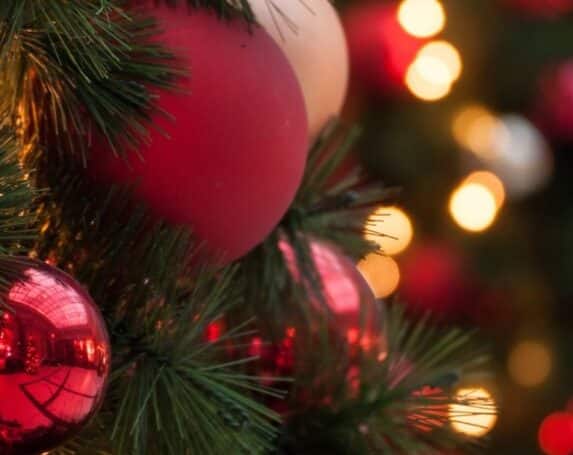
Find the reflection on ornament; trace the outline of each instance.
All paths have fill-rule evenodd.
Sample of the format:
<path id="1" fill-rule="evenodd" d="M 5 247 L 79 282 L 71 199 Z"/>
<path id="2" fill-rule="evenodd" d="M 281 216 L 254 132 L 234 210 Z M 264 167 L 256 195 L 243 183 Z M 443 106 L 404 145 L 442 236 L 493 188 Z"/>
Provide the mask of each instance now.
<path id="1" fill-rule="evenodd" d="M 461 57 L 455 47 L 449 43 L 444 41 L 435 41 L 425 45 L 418 53 L 415 59 L 410 66 L 406 74 L 405 82 L 412 94 L 421 99 L 427 101 L 436 101 L 446 96 L 450 93 L 453 83 L 460 77 L 462 69 Z"/>
<path id="2" fill-rule="evenodd" d="M 384 298 L 389 296 L 395 292 L 400 282 L 400 270 L 398 265 L 395 260 L 390 257 L 374 253 L 369 255 L 358 264 L 358 269 L 368 283 L 377 298 Z"/>
<path id="3" fill-rule="evenodd" d="M 446 22 L 446 16 L 445 11 L 441 3 L 436 0 L 403 0 L 398 10 L 398 20 L 400 24 L 407 32 L 413 36 L 421 38 L 427 38 L 435 35 L 442 31 Z"/>
<path id="4" fill-rule="evenodd" d="M 533 387 L 541 385 L 546 381 L 550 374 L 552 366 L 552 356 L 550 350 L 542 343 L 530 341 L 524 341 L 517 344 L 512 350 L 509 356 L 508 364 L 508 368 L 510 375 L 514 382 L 524 387 Z"/>
<path id="5" fill-rule="evenodd" d="M 368 218 L 365 229 L 365 238 L 379 245 L 382 253 L 389 255 L 396 255 L 404 251 L 411 243 L 413 236 L 413 227 L 409 217 L 404 211 L 397 207 L 380 207 Z"/>
<path id="6" fill-rule="evenodd" d="M 506 197 L 505 190 L 503 183 L 496 175 L 491 172 L 485 171 L 476 171 L 467 176 L 464 180 L 464 183 L 472 183 L 480 185 L 488 189 L 494 197 L 498 211 L 502 207 Z"/>
<path id="7" fill-rule="evenodd" d="M 456 391 L 456 399 L 458 403 L 449 405 L 449 416 L 451 425 L 455 431 L 471 436 L 478 437 L 484 436 L 492 430 L 497 421 L 497 408 L 494 400 L 491 394 L 485 388 L 466 388 Z"/>
<path id="8" fill-rule="evenodd" d="M 540 446 L 546 455 L 570 455 L 573 451 L 573 414 L 566 412 L 557 412 L 545 418 L 540 427 L 538 437 Z"/>
<path id="9" fill-rule="evenodd" d="M 497 214 L 497 205 L 495 196 L 486 186 L 476 183 L 462 183 L 462 185 L 454 191 L 450 199 L 449 206 L 449 210 L 452 217 L 459 226 L 468 231 L 475 232 L 482 232 L 491 226 L 495 219 Z"/>
<path id="10" fill-rule="evenodd" d="M 0 454 L 6 445 L 11 449 L 7 453 L 35 453 L 51 449 L 79 432 L 97 410 L 103 398 L 109 369 L 110 349 L 105 324 L 92 300 L 77 282 L 62 272 L 43 263 L 20 258 L 17 266 L 23 268 L 23 279 L 14 282 L 4 297 L 12 310 L 1 313 L 0 326 L 0 433 Z"/>

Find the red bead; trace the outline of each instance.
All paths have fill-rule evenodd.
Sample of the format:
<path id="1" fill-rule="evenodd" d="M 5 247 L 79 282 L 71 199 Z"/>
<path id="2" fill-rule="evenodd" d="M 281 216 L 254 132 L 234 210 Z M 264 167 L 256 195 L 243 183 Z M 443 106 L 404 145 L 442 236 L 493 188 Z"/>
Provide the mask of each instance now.
<path id="1" fill-rule="evenodd" d="M 68 438 L 75 436 L 96 412 L 103 399 L 110 364 L 110 346 L 104 322 L 97 308 L 89 296 L 77 282 L 63 272 L 42 263 L 30 260 L 21 260 L 24 280 L 14 282 L 4 297 L 10 308 L 3 311 L 0 320 L 0 453 L 10 455 L 29 455 L 52 449 Z"/>
<path id="2" fill-rule="evenodd" d="M 173 224 L 191 227 L 196 238 L 204 244 L 204 251 L 222 262 L 227 262 L 242 256 L 264 239 L 277 224 L 290 205 L 302 178 L 308 147 L 308 128 L 303 95 L 293 70 L 281 50 L 263 29 L 254 26 L 250 31 L 242 20 L 224 21 L 205 10 L 179 7 L 156 6 L 147 10 L 157 19 L 164 31 L 157 39 L 161 44 L 174 51 L 190 74 L 178 81 L 178 91 L 157 91 L 159 107 L 173 116 L 155 115 L 148 144 L 138 151 L 143 161 L 134 153 L 130 154 L 128 166 L 100 145 L 92 153 L 91 174 L 99 181 L 122 183 L 137 183 L 137 196 L 158 216 Z"/>
<path id="3" fill-rule="evenodd" d="M 540 427 L 538 436 L 540 445 L 545 454 L 550 455 L 571 455 L 573 452 L 573 414 L 566 412 L 557 412 L 547 417 L 542 423 Z"/>

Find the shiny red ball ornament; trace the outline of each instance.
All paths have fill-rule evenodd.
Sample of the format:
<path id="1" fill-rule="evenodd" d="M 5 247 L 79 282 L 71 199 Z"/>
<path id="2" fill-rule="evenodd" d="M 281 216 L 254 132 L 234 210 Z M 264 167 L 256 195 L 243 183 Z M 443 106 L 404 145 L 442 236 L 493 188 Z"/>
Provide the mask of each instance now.
<path id="1" fill-rule="evenodd" d="M 104 397 L 110 362 L 110 345 L 104 322 L 95 304 L 81 286 L 66 274 L 41 262 L 23 259 L 16 266 L 22 269 L 22 279 L 13 282 L 3 297 L 8 306 L 0 310 L 0 453 L 4 455 L 31 455 L 49 450 L 78 434 L 98 409 Z"/>
<path id="2" fill-rule="evenodd" d="M 392 3 L 374 2 L 352 8 L 346 13 L 344 20 L 348 42 L 353 75 L 362 87 L 381 95 L 392 95 L 405 89 L 404 79 L 408 68 L 413 61 L 420 48 L 425 44 L 426 40 L 414 37 L 407 33 L 398 22 L 398 4 Z"/>
<path id="3" fill-rule="evenodd" d="M 534 114 L 535 121 L 540 127 L 546 135 L 555 140 L 566 142 L 573 142 L 573 60 L 569 60 L 545 72 L 540 81 L 538 97 Z"/>
<path id="4" fill-rule="evenodd" d="M 539 430 L 538 436 L 540 447 L 546 455 L 571 455 L 573 452 L 573 414 L 566 412 L 557 412 L 547 417 L 542 423 Z"/>
<path id="5" fill-rule="evenodd" d="M 197 239 L 204 244 L 203 251 L 220 262 L 228 262 L 242 256 L 264 239 L 276 225 L 288 208 L 301 181 L 307 156 L 308 142 L 308 127 L 302 90 L 286 57 L 270 36 L 261 28 L 253 27 L 250 31 L 241 20 L 221 20 L 211 12 L 201 9 L 188 8 L 179 2 L 177 7 L 152 6 L 147 2 L 147 12 L 156 18 L 163 31 L 156 39 L 160 44 L 173 51 L 189 72 L 189 76 L 177 80 L 177 91 L 158 91 L 158 107 L 173 117 L 157 114 L 150 119 L 155 128 L 151 129 L 148 145 L 129 155 L 127 164 L 101 145 L 94 147 L 89 166 L 96 180 L 123 184 L 136 183 L 136 195 L 159 217 L 175 225 L 189 226 Z"/>
<path id="6" fill-rule="evenodd" d="M 573 0 L 502 0 L 506 5 L 517 10 L 529 15 L 546 17 L 549 16 L 554 16 L 564 14 L 573 11 Z"/>

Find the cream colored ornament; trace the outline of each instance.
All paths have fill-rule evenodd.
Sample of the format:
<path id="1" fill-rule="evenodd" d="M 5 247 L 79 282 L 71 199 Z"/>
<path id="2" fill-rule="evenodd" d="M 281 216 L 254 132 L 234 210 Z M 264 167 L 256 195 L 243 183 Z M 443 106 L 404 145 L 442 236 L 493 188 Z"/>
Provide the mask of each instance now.
<path id="1" fill-rule="evenodd" d="M 309 131 L 312 138 L 316 137 L 329 119 L 340 112 L 346 95 L 349 73 L 349 60 L 346 39 L 338 14 L 328 0 L 248 0 L 258 21 L 284 51 L 294 69 L 303 90 L 309 122 Z"/>

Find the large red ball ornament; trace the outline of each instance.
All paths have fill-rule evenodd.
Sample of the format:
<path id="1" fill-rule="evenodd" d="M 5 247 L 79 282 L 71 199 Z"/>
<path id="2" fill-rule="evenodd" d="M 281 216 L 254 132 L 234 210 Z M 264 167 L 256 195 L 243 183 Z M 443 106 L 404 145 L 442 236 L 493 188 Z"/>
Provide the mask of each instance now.
<path id="1" fill-rule="evenodd" d="M 8 306 L 0 310 L 0 453 L 10 455 L 30 455 L 50 450 L 69 438 L 77 435 L 95 413 L 102 401 L 107 382 L 110 360 L 110 346 L 104 322 L 95 304 L 81 286 L 65 273 L 40 262 L 24 259 L 17 264 L 22 268 L 22 279 L 13 282 L 3 297 Z"/>
<path id="2" fill-rule="evenodd" d="M 405 31 L 398 21 L 398 4 L 374 2 L 352 8 L 346 14 L 344 20 L 349 45 L 351 65 L 353 75 L 362 87 L 382 95 L 392 95 L 405 89 L 404 79 L 408 68 L 426 41 L 412 36 Z"/>
<path id="3" fill-rule="evenodd" d="M 566 412 L 557 412 L 547 417 L 541 424 L 538 435 L 540 446 L 545 454 L 550 455 L 571 455 L 573 452 L 573 414 Z"/>
<path id="4" fill-rule="evenodd" d="M 573 60 L 569 60 L 545 72 L 541 79 L 539 86 L 539 92 L 534 115 L 536 122 L 547 135 L 553 139 L 565 142 L 573 142 Z"/>
<path id="5" fill-rule="evenodd" d="M 349 60 L 346 40 L 343 28 L 338 15 L 329 0 L 315 0 L 308 2 L 288 0 L 249 0 L 258 21 L 284 51 L 296 73 L 304 94 L 309 122 L 310 137 L 316 137 L 330 118 L 339 114 L 345 98 L 349 74 Z"/>
<path id="6" fill-rule="evenodd" d="M 204 244 L 204 251 L 221 262 L 228 262 L 242 256 L 264 239 L 279 221 L 291 203 L 302 177 L 307 154 L 308 130 L 303 96 L 295 75 L 282 51 L 265 31 L 255 28 L 250 33 L 242 21 L 223 21 L 206 10 L 182 7 L 155 6 L 147 9 L 156 18 L 164 32 L 156 39 L 175 53 L 190 72 L 189 77 L 178 80 L 178 91 L 159 91 L 158 106 L 172 116 L 154 115 L 148 145 L 129 155 L 127 165 L 101 146 L 93 150 L 90 168 L 95 179 L 120 183 L 137 183 L 136 194 L 158 216 L 173 224 L 190 226 L 196 238 Z"/>

